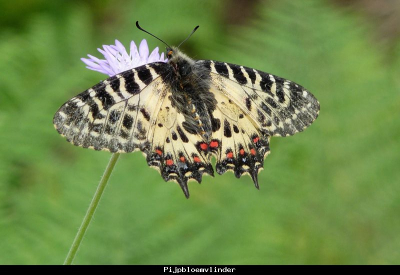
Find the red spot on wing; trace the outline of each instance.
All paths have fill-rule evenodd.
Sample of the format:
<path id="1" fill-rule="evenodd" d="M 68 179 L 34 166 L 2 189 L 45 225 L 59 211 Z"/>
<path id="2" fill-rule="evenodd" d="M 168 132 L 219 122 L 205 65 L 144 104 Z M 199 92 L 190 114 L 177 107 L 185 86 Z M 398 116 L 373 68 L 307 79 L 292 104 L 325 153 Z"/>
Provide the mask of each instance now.
<path id="1" fill-rule="evenodd" d="M 208 146 L 206 143 L 200 143 L 200 148 L 203 150 L 207 150 Z"/>
<path id="2" fill-rule="evenodd" d="M 254 148 L 253 147 L 250 151 L 252 155 L 256 155 L 256 152 Z"/>
<path id="3" fill-rule="evenodd" d="M 227 158 L 233 158 L 233 153 L 231 152 L 229 152 L 226 154 Z"/>
<path id="4" fill-rule="evenodd" d="M 217 141 L 211 141 L 210 143 L 210 147 L 213 148 L 217 148 L 219 146 L 219 142 Z"/>
<path id="5" fill-rule="evenodd" d="M 160 156 L 162 155 L 162 151 L 160 149 L 156 149 L 156 153 Z"/>
<path id="6" fill-rule="evenodd" d="M 253 138 L 253 142 L 256 143 L 259 141 L 259 137 L 257 136 Z"/>
<path id="7" fill-rule="evenodd" d="M 199 163 L 201 162 L 200 158 L 198 156 L 194 156 L 193 158 L 194 162 Z"/>
<path id="8" fill-rule="evenodd" d="M 174 164 L 173 160 L 171 159 L 167 159 L 166 161 L 166 165 L 170 166 Z"/>
<path id="9" fill-rule="evenodd" d="M 240 149 L 240 152 L 239 150 L 240 155 L 244 155 L 245 153 L 244 149 Z"/>

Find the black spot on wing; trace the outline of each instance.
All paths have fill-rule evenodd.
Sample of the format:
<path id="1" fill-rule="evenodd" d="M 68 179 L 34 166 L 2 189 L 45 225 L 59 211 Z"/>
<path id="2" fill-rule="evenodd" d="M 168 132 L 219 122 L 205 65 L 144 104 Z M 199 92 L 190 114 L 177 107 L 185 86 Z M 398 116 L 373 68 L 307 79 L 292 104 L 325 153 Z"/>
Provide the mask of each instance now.
<path id="1" fill-rule="evenodd" d="M 185 134 L 180 127 L 181 126 L 177 126 L 177 131 L 181 139 L 184 143 L 187 143 L 189 140 Z"/>
<path id="2" fill-rule="evenodd" d="M 111 124 L 115 124 L 119 119 L 121 115 L 121 112 L 116 110 L 112 110 L 109 115 L 109 120 Z"/>
<path id="3" fill-rule="evenodd" d="M 284 97 L 284 93 L 283 88 L 285 79 L 278 77 L 273 77 L 275 78 L 276 86 L 276 94 L 278 98 L 280 103 L 283 103 L 285 101 Z"/>
<path id="4" fill-rule="evenodd" d="M 225 118 L 224 123 L 224 136 L 229 138 L 230 137 L 232 136 L 232 132 L 231 129 L 230 124 Z"/>
<path id="5" fill-rule="evenodd" d="M 260 123 L 264 123 L 265 121 L 265 117 L 263 113 L 258 109 L 257 112 L 258 118 L 258 120 Z"/>
<path id="6" fill-rule="evenodd" d="M 83 92 L 76 97 L 80 99 L 81 99 L 81 101 L 85 103 L 90 99 L 90 95 L 88 90 L 87 90 Z"/>
<path id="7" fill-rule="evenodd" d="M 217 118 L 212 118 L 212 131 L 215 132 L 219 130 L 221 126 L 221 123 L 219 119 Z"/>
<path id="8" fill-rule="evenodd" d="M 150 116 L 146 109 L 142 108 L 141 107 L 140 111 L 145 119 L 148 121 L 150 120 Z"/>
<path id="9" fill-rule="evenodd" d="M 122 138 L 127 140 L 129 137 L 129 133 L 121 129 L 120 134 L 119 134 Z"/>
<path id="10" fill-rule="evenodd" d="M 126 113 L 123 120 L 123 124 L 125 128 L 130 129 L 131 129 L 133 122 L 133 117 L 131 115 L 127 114 Z"/>
<path id="11" fill-rule="evenodd" d="M 102 102 L 103 108 L 104 110 L 108 110 L 109 108 L 115 104 L 115 102 L 112 96 L 105 90 L 105 86 L 103 85 L 95 89 L 96 91 L 96 97 Z"/>
<path id="12" fill-rule="evenodd" d="M 276 109 L 277 107 L 278 109 L 278 106 L 276 102 L 271 98 L 267 98 L 266 102 L 272 107 Z"/>
<path id="13" fill-rule="evenodd" d="M 242 71 L 239 65 L 229 64 L 229 66 L 232 70 L 233 74 L 233 76 L 238 83 L 242 84 L 246 84 L 247 82 L 247 80 Z"/>
<path id="14" fill-rule="evenodd" d="M 124 72 L 121 74 L 124 79 L 125 84 L 125 88 L 127 92 L 134 95 L 140 92 L 140 90 L 139 86 L 134 80 L 134 74 L 132 70 Z"/>
<path id="15" fill-rule="evenodd" d="M 108 79 L 109 84 L 114 91 L 118 91 L 120 86 L 120 80 L 117 76 L 113 76 Z"/>
<path id="16" fill-rule="evenodd" d="M 139 140 L 145 140 L 146 138 L 146 130 L 143 126 L 143 125 L 142 121 L 138 120 L 136 125 L 137 129 L 138 130 L 134 132 L 134 136 Z"/>
<path id="17" fill-rule="evenodd" d="M 271 96 L 274 96 L 271 91 L 271 88 L 273 83 L 270 78 L 268 74 L 261 72 L 259 72 L 261 77 L 260 86 L 262 90 L 263 91 L 267 93 Z"/>
<path id="18" fill-rule="evenodd" d="M 91 114 L 93 119 L 96 119 L 99 113 L 99 109 L 97 104 L 93 103 L 95 104 L 91 104 L 90 107 L 90 112 Z"/>
<path id="19" fill-rule="evenodd" d="M 109 127 L 111 126 L 107 124 L 105 127 L 105 133 L 109 135 L 111 135 L 113 131 L 113 128 Z"/>
<path id="20" fill-rule="evenodd" d="M 140 80 L 147 85 L 148 85 L 152 82 L 153 78 L 149 69 L 144 66 L 137 68 L 137 73 Z"/>
<path id="21" fill-rule="evenodd" d="M 229 76 L 228 72 L 228 68 L 227 67 L 224 63 L 220 62 L 215 62 L 215 64 L 214 64 L 216 72 L 221 75 L 225 77 L 228 77 Z"/>
<path id="22" fill-rule="evenodd" d="M 253 84 L 254 84 L 256 79 L 256 75 L 253 69 L 245 67 L 245 71 L 246 71 L 252 83 Z"/>
<path id="23" fill-rule="evenodd" d="M 247 97 L 245 101 L 247 109 L 250 111 L 251 111 L 251 101 L 249 97 Z"/>

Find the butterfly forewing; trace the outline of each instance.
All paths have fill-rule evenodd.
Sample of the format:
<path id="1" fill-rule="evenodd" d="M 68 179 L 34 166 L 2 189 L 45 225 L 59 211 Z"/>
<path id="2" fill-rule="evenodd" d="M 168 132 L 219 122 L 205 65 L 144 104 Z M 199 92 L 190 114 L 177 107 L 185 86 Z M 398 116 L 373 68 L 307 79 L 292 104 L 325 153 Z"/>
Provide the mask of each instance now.
<path id="1" fill-rule="evenodd" d="M 211 72 L 211 81 L 219 90 L 230 98 L 242 109 L 244 113 L 250 116 L 257 127 L 266 131 L 271 136 L 288 136 L 304 130 L 317 118 L 319 111 L 319 103 L 311 93 L 299 85 L 291 81 L 260 71 L 242 66 L 226 63 L 206 60 L 197 62 L 203 63 Z"/>
<path id="2" fill-rule="evenodd" d="M 157 104 L 165 97 L 167 88 L 163 83 L 157 71 L 161 71 L 163 66 L 170 66 L 164 63 L 155 63 L 143 66 L 122 73 L 103 81 L 68 101 L 56 112 L 53 122 L 59 133 L 66 136 L 67 140 L 75 145 L 114 152 L 130 152 L 138 148 L 143 150 L 148 146 L 147 135 L 152 126 L 152 121 L 155 121 L 158 114 Z"/>

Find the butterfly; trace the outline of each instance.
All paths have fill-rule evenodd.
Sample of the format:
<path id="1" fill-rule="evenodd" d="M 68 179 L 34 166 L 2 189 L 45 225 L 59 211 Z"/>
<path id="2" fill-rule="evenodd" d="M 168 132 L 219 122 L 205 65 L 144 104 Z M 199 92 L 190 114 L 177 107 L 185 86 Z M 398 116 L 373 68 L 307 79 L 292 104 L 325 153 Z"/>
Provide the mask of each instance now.
<path id="1" fill-rule="evenodd" d="M 210 60 L 193 60 L 176 47 L 167 47 L 168 62 L 154 62 L 122 72 L 101 82 L 69 100 L 56 113 L 53 120 L 56 130 L 72 144 L 86 148 L 109 151 L 113 153 L 128 153 L 139 150 L 143 152 L 149 166 L 158 169 L 164 181 L 177 181 L 187 198 L 189 197 L 188 180 L 202 181 L 203 174 L 214 176 L 214 170 L 210 160 L 213 155 L 216 159 L 215 170 L 219 175 L 231 170 L 238 179 L 244 174 L 249 174 L 258 189 L 258 172 L 263 169 L 264 158 L 270 153 L 270 138 L 274 136 L 290 136 L 307 128 L 318 116 L 320 108 L 319 102 L 308 90 L 289 80 L 248 67 Z"/>

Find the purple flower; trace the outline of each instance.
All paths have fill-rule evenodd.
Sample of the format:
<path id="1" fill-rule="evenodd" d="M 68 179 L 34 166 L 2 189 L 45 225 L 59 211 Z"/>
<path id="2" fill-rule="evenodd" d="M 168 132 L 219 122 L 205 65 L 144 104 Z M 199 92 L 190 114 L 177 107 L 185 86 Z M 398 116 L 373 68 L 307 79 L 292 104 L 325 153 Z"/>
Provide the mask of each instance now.
<path id="1" fill-rule="evenodd" d="M 98 49 L 99 52 L 102 53 L 105 59 L 99 59 L 93 56 L 88 54 L 89 59 L 85 58 L 80 58 L 87 66 L 87 68 L 96 71 L 112 76 L 124 71 L 146 64 L 154 62 L 167 62 L 168 60 L 166 57 L 164 60 L 164 53 L 162 53 L 160 57 L 158 46 L 149 54 L 149 50 L 147 42 L 144 38 L 141 42 L 138 50 L 134 41 L 131 41 L 130 48 L 130 53 L 128 53 L 123 45 L 117 40 L 115 40 L 115 45 L 103 45 L 103 49 Z"/>

